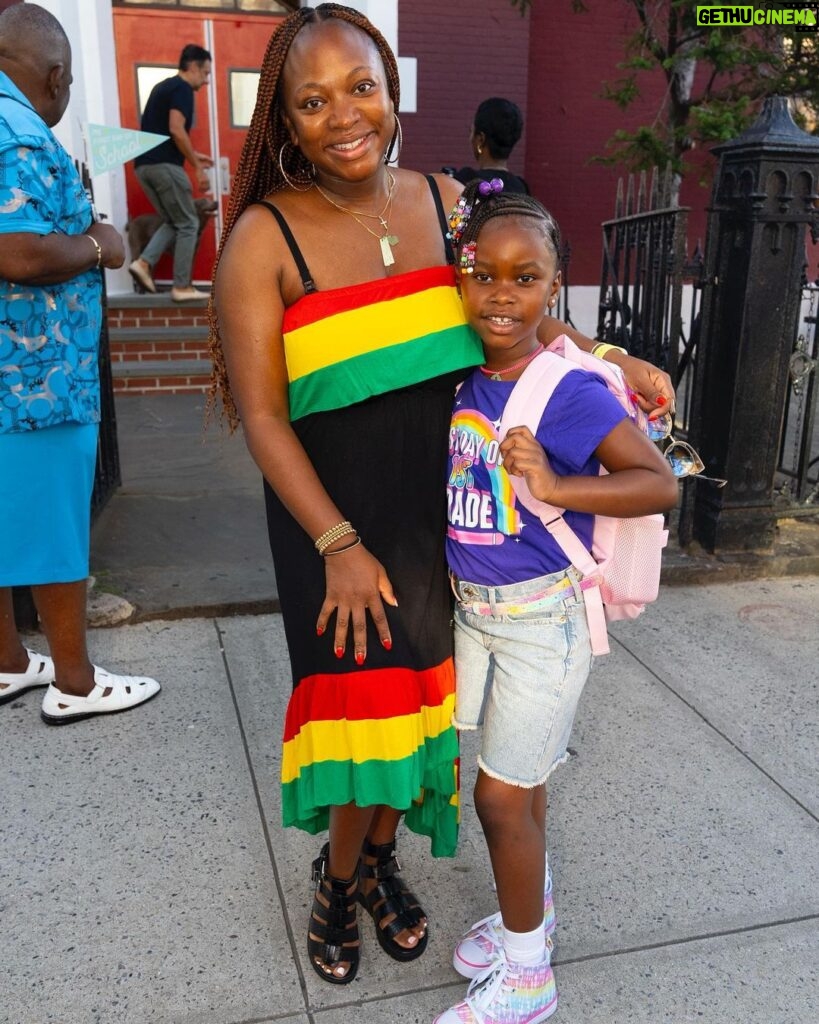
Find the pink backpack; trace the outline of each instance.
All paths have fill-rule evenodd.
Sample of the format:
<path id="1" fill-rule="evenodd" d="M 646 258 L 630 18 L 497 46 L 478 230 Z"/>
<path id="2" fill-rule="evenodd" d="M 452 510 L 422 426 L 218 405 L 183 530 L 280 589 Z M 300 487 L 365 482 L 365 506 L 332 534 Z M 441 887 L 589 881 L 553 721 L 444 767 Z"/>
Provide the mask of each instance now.
<path id="1" fill-rule="evenodd" d="M 662 514 L 631 518 L 595 517 L 591 553 L 563 518 L 564 510 L 539 501 L 531 495 L 524 478 L 509 474 L 509 478 L 520 503 L 540 519 L 581 577 L 593 653 L 597 655 L 609 652 L 606 622 L 637 617 L 658 596 L 662 549 L 666 546 L 668 535 Z M 566 335 L 561 335 L 529 364 L 517 382 L 504 408 L 499 431 L 501 441 L 511 427 L 526 425 L 535 435 L 545 409 L 556 387 L 565 374 L 579 367 L 603 378 L 609 389 L 640 428 L 645 430 L 647 418 L 631 398 L 621 370 L 615 365 L 583 352 Z"/>

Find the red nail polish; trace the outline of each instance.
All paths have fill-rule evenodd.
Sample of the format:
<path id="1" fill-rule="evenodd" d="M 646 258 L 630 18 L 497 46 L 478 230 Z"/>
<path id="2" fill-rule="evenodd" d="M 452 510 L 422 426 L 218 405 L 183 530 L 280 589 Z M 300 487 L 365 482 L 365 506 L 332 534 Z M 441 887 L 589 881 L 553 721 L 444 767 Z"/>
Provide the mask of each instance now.
<path id="1" fill-rule="evenodd" d="M 344 654 L 344 648 L 340 646 L 335 646 L 335 654 L 338 659 L 342 658 Z"/>
<path id="2" fill-rule="evenodd" d="M 658 395 L 656 398 L 656 403 L 661 406 L 666 404 L 668 399 L 663 395 Z"/>
<path id="3" fill-rule="evenodd" d="M 388 651 L 392 649 L 392 641 L 389 637 L 382 640 L 382 646 Z"/>
<path id="4" fill-rule="evenodd" d="M 325 631 L 324 627 L 318 626 L 317 625 L 316 630 L 317 636 L 321 636 L 323 635 Z"/>
<path id="5" fill-rule="evenodd" d="M 364 663 L 365 657 L 364 653 L 360 652 L 356 652 L 355 657 L 356 662 L 359 666 Z"/>

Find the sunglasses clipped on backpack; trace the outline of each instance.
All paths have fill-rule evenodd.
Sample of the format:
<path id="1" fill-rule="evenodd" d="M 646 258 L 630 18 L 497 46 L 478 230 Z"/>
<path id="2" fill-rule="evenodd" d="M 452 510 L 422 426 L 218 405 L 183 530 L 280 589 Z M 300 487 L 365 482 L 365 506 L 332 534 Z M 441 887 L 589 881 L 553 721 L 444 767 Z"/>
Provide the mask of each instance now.
<path id="1" fill-rule="evenodd" d="M 683 478 L 691 476 L 714 483 L 718 487 L 724 487 L 727 483 L 726 479 L 710 477 L 703 474 L 704 464 L 701 458 L 694 448 L 686 442 L 675 439 L 672 435 L 673 425 L 673 416 L 669 413 L 648 422 L 646 429 L 649 439 L 657 443 L 667 442 L 662 453 L 669 463 L 676 478 Z"/>

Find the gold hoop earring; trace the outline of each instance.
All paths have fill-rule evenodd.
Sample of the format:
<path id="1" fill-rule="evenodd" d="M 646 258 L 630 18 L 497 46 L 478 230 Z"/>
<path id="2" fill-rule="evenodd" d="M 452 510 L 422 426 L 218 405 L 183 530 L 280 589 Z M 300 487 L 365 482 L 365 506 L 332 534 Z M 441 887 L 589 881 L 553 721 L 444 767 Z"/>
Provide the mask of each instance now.
<path id="1" fill-rule="evenodd" d="M 310 165 L 313 170 L 312 175 L 308 175 L 298 181 L 289 177 L 284 167 L 284 151 L 287 146 L 293 146 L 294 152 L 296 147 L 288 140 L 281 146 L 278 157 L 279 170 L 286 184 L 295 191 L 307 191 L 313 187 L 315 175 L 315 169 L 313 165 Z"/>
<path id="2" fill-rule="evenodd" d="M 395 130 L 389 146 L 385 154 L 384 159 L 384 164 L 392 163 L 397 164 L 400 156 L 402 145 L 402 129 L 398 115 L 394 113 L 395 125 Z M 393 156 L 393 151 L 396 147 L 397 140 L 397 151 Z"/>

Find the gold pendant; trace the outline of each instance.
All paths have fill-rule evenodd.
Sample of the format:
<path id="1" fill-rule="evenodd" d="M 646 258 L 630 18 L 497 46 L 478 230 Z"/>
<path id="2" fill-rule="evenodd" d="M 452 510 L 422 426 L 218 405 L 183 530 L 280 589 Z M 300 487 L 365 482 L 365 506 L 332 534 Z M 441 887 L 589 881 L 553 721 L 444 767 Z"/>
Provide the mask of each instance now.
<path id="1" fill-rule="evenodd" d="M 398 244 L 398 238 L 393 235 L 384 235 L 379 240 L 382 256 L 383 265 L 386 267 L 392 266 L 395 262 L 394 256 L 392 252 L 391 245 Z"/>

